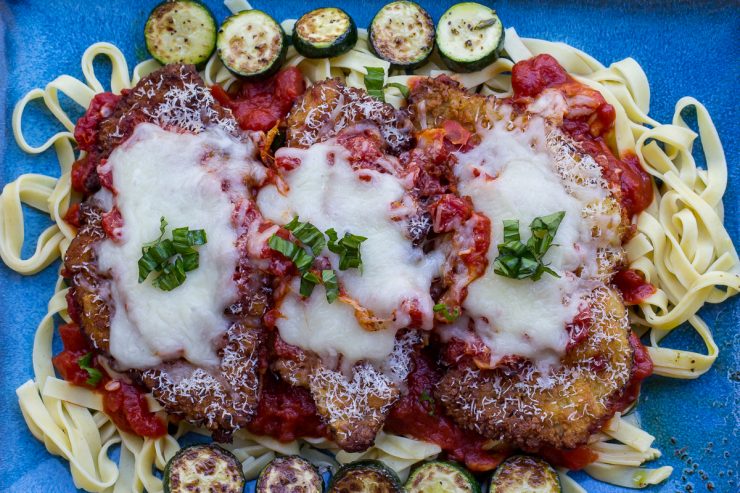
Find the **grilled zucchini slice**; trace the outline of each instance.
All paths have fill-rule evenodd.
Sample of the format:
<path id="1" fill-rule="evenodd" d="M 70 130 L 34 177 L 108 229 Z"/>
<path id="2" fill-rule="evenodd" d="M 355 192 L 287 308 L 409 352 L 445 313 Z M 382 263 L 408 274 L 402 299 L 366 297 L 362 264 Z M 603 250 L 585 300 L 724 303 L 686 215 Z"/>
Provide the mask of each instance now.
<path id="1" fill-rule="evenodd" d="M 494 10 L 486 6 L 471 1 L 454 5 L 443 14 L 437 25 L 437 45 L 440 56 L 448 68 L 457 72 L 472 72 L 480 70 L 491 64 L 499 57 L 504 44 L 504 31 L 502 23 Z"/>
<path id="2" fill-rule="evenodd" d="M 259 10 L 254 9 L 239 12 L 227 18 L 219 29 L 217 39 L 217 52 L 224 65 L 235 74 L 248 78 L 258 78 L 267 77 L 278 71 L 286 56 L 288 41 L 283 29 L 271 16 Z"/>
<path id="3" fill-rule="evenodd" d="M 433 21 L 428 12 L 416 3 L 409 1 L 395 1 L 384 6 L 376 13 L 369 27 L 369 38 L 371 49 L 378 57 L 391 63 L 394 68 L 412 69 L 421 66 L 427 59 L 432 52 L 434 46 L 435 30 Z"/>
<path id="4" fill-rule="evenodd" d="M 362 460 L 345 465 L 335 474 L 330 483 L 329 488 L 327 493 L 405 493 L 402 484 L 396 473 L 381 462 L 376 460 Z"/>
<path id="5" fill-rule="evenodd" d="M 357 41 L 357 28 L 352 18 L 342 9 L 332 7 L 315 9 L 303 15 L 295 24 L 292 39 L 293 44 L 298 53 L 308 58 L 324 58 L 335 57 L 345 53 L 354 47 Z"/>
<path id="6" fill-rule="evenodd" d="M 561 493 L 561 488 L 559 478 L 555 470 L 545 461 L 536 457 L 521 455 L 517 455 L 509 458 L 498 467 L 492 477 L 489 489 L 490 493 Z"/>
<path id="7" fill-rule="evenodd" d="M 152 57 L 162 64 L 182 63 L 186 64 L 203 65 L 209 58 L 216 47 L 216 22 L 207 7 L 198 2 L 186 0 L 165 1 L 154 8 L 150 14 L 144 28 L 146 47 Z"/>
<path id="8" fill-rule="evenodd" d="M 242 469 L 242 465 L 236 457 L 228 451 L 214 444 L 200 444 L 185 447 L 172 457 L 165 467 L 163 475 L 163 483 L 164 493 L 185 493 L 195 491 L 217 491 L 225 493 L 242 493 L 246 482 Z"/>
<path id="9" fill-rule="evenodd" d="M 407 493 L 480 493 L 481 489 L 479 484 L 475 478 L 462 466 L 454 462 L 446 461 L 431 461 L 422 464 L 414 468 L 405 484 Z"/>
<path id="10" fill-rule="evenodd" d="M 287 456 L 273 459 L 261 472 L 257 481 L 255 493 L 286 493 L 290 492 L 313 493 L 321 493 L 323 488 L 323 481 L 315 467 L 308 461 L 298 456 Z"/>

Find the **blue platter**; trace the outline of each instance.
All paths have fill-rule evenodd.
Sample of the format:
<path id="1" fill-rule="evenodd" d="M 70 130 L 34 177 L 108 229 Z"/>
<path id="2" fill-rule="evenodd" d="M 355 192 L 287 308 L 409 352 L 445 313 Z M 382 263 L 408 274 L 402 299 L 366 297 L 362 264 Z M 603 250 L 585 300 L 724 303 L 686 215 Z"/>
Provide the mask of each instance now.
<path id="1" fill-rule="evenodd" d="M 676 2 L 665 0 L 634 2 L 528 0 L 493 3 L 506 26 L 515 26 L 521 36 L 563 41 L 584 50 L 606 64 L 630 56 L 642 64 L 652 85 L 651 116 L 662 122 L 671 119 L 675 102 L 684 95 L 694 96 L 707 106 L 719 131 L 729 164 L 729 184 L 724 203 L 726 224 L 736 244 L 740 244 L 740 178 L 737 88 L 740 74 L 740 5 L 736 2 Z M 10 124 L 13 105 L 26 93 L 64 73 L 81 78 L 80 61 L 83 51 L 95 41 L 109 41 L 121 48 L 131 66 L 146 55 L 143 43 L 143 24 L 156 1 L 0 0 L 0 187 L 24 172 L 59 174 L 53 150 L 35 158 L 22 153 L 13 140 Z M 658 492 L 739 492 L 740 367 L 739 354 L 740 299 L 736 298 L 722 305 L 707 307 L 701 313 L 712 328 L 721 354 L 711 371 L 696 381 L 678 381 L 654 376 L 645 383 L 638 412 L 644 427 L 658 437 L 654 446 L 665 454 L 652 464 L 674 466 L 674 474 L 668 481 L 649 490 Z M 75 492 L 66 461 L 53 456 L 29 433 L 17 405 L 15 389 L 32 376 L 31 353 L 33 334 L 54 289 L 57 264 L 29 279 L 0 266 L 0 396 L 2 452 L 0 456 L 0 492 Z M 310 9 L 334 3 L 346 9 L 362 27 L 385 1 L 284 1 L 253 0 L 253 4 L 279 19 L 296 17 Z M 38 144 L 57 130 L 40 108 L 31 104 L 24 129 L 30 142 Z M 699 350 L 698 342 L 690 330 L 679 329 L 666 341 L 677 347 Z M 573 475 L 591 492 L 623 491 L 579 474 Z M 28 212 L 26 229 L 35 234 L 50 223 L 44 216 Z M 453 2 L 421 1 L 435 19 Z M 224 19 L 229 11 L 218 1 L 207 1 L 218 21 Z M 23 248 L 27 256 L 35 245 L 32 241 Z"/>

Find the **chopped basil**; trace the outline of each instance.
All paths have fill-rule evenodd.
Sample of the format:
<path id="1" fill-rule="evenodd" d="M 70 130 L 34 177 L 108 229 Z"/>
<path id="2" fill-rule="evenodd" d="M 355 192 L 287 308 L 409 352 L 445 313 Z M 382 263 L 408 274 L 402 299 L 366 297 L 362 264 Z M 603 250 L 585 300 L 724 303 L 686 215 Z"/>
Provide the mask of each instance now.
<path id="1" fill-rule="evenodd" d="M 399 83 L 395 82 L 397 83 L 389 83 L 384 87 L 393 87 L 398 89 L 401 93 L 404 98 L 408 98 L 409 94 L 409 90 L 407 86 L 403 84 Z"/>
<path id="2" fill-rule="evenodd" d="M 322 282 L 324 285 L 326 292 L 326 297 L 328 302 L 331 303 L 336 300 L 339 295 L 339 291 L 338 282 L 335 271 L 332 268 L 327 270 L 322 270 Z"/>
<path id="3" fill-rule="evenodd" d="M 207 244 L 207 236 L 204 230 L 191 230 L 187 227 L 176 228 L 171 231 L 172 239 L 164 239 L 167 222 L 164 217 L 160 217 L 160 236 L 154 241 L 144 244 L 142 248 L 142 255 L 138 261 L 139 276 L 138 281 L 142 284 L 154 271 L 160 274 L 152 281 L 153 285 L 165 291 L 169 291 L 179 286 L 185 281 L 187 272 L 197 269 L 199 265 L 199 252 L 193 247 Z"/>
<path id="4" fill-rule="evenodd" d="M 446 304 L 442 303 L 434 304 L 433 311 L 436 313 L 441 312 L 445 319 L 449 322 L 454 322 L 460 315 L 460 310 L 456 306 L 452 312 L 450 312 L 449 308 Z"/>
<path id="5" fill-rule="evenodd" d="M 493 265 L 495 273 L 513 279 L 524 279 L 529 278 L 535 281 L 539 280 L 543 274 L 547 273 L 556 277 L 560 276 L 541 261 L 546 253 L 553 244 L 554 237 L 565 214 L 564 210 L 545 216 L 535 218 L 529 226 L 532 234 L 526 244 L 522 243 L 519 231 L 519 220 L 504 220 L 504 241 L 498 245 L 499 254 Z"/>
<path id="6" fill-rule="evenodd" d="M 346 233 L 342 239 L 338 239 L 338 236 L 335 230 L 332 228 L 326 231 L 326 235 L 330 238 L 327 245 L 330 251 L 339 255 L 340 260 L 339 265 L 339 269 L 343 271 L 352 268 L 362 268 L 362 263 L 360 246 L 367 238 L 362 236 Z"/>
<path id="7" fill-rule="evenodd" d="M 80 368 L 86 371 L 88 375 L 88 379 L 86 381 L 87 385 L 96 386 L 100 382 L 103 376 L 102 372 L 92 366 L 92 361 L 93 353 L 89 352 L 83 356 L 78 359 L 78 364 Z"/>
<path id="8" fill-rule="evenodd" d="M 268 240 L 268 245 L 291 260 L 301 275 L 300 287 L 299 291 L 302 296 L 307 297 L 311 295 L 315 286 L 322 283 L 325 287 L 327 302 L 332 303 L 339 297 L 339 287 L 336 273 L 331 269 L 321 270 L 321 278 L 315 272 L 310 270 L 315 259 L 326 246 L 331 251 L 339 255 L 339 270 L 345 270 L 351 268 L 361 268 L 362 262 L 360 251 L 360 245 L 367 238 L 348 233 L 340 240 L 334 229 L 330 229 L 323 233 L 316 227 L 309 222 L 300 222 L 298 217 L 294 217 L 285 227 L 297 238 L 300 245 L 275 235 Z"/>
<path id="9" fill-rule="evenodd" d="M 314 257 L 305 251 L 304 249 L 290 241 L 282 238 L 274 234 L 268 241 L 270 248 L 277 251 L 282 254 L 293 262 L 298 270 L 302 273 L 308 270 L 313 263 Z"/>
<path id="10" fill-rule="evenodd" d="M 319 255 L 326 245 L 326 241 L 322 232 L 309 222 L 299 222 L 297 215 L 292 221 L 284 227 L 289 230 L 304 244 L 311 248 L 314 257 Z"/>
<path id="11" fill-rule="evenodd" d="M 409 90 L 407 86 L 397 82 L 384 84 L 385 78 L 385 69 L 378 67 L 369 67 L 365 67 L 367 73 L 364 78 L 364 81 L 368 95 L 369 95 L 385 103 L 385 89 L 389 87 L 394 87 L 398 89 L 404 98 L 408 98 L 409 94 Z"/>
<path id="12" fill-rule="evenodd" d="M 316 274 L 310 271 L 302 273 L 299 292 L 302 296 L 307 297 L 311 295 L 316 284 L 319 284 L 321 281 Z"/>
<path id="13" fill-rule="evenodd" d="M 385 70 L 379 67 L 369 67 L 365 67 L 367 73 L 364 78 L 366 88 L 368 95 L 369 95 L 384 102 L 384 92 Z"/>

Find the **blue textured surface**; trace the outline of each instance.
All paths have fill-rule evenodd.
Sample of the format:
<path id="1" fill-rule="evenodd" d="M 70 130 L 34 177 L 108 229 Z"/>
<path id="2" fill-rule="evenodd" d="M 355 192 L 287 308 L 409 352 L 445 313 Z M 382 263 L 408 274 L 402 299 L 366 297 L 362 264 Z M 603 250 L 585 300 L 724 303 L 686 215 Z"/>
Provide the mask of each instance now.
<path id="1" fill-rule="evenodd" d="M 726 224 L 737 244 L 740 239 L 739 205 L 740 177 L 737 91 L 740 80 L 740 9 L 737 2 L 650 1 L 633 3 L 594 1 L 561 3 L 544 0 L 517 2 L 494 3 L 505 24 L 515 26 L 521 35 L 568 42 L 607 64 L 630 55 L 643 65 L 652 86 L 651 115 L 662 122 L 671 118 L 675 102 L 683 95 L 695 96 L 708 107 L 720 132 L 730 167 L 729 190 L 725 198 Z M 58 175 L 54 151 L 35 157 L 25 155 L 15 146 L 9 125 L 13 105 L 25 93 L 63 73 L 81 77 L 79 61 L 85 48 L 95 41 L 111 41 L 122 49 L 132 67 L 143 53 L 142 28 L 153 1 L 0 0 L 0 186 L 26 171 Z M 677 381 L 654 377 L 646 383 L 639 412 L 645 427 L 657 436 L 655 446 L 665 453 L 656 465 L 670 464 L 676 469 L 670 480 L 651 491 L 740 491 L 736 475 L 740 449 L 738 445 L 740 378 L 737 329 L 740 321 L 740 299 L 719 306 L 706 308 L 702 313 L 711 326 L 722 352 L 711 372 L 696 381 Z M 54 288 L 55 266 L 32 278 L 25 278 L 0 265 L 0 408 L 3 414 L 0 420 L 0 490 L 14 492 L 75 492 L 66 462 L 50 455 L 28 432 L 17 406 L 15 388 L 32 376 L 31 353 L 33 334 Z M 333 3 L 329 1 L 252 1 L 279 19 L 297 16 L 311 8 Z M 26 119 L 25 131 L 32 143 L 38 144 L 55 130 L 47 115 L 32 105 Z M 383 2 L 345 2 L 337 0 L 363 27 Z M 698 347 L 689 331 L 679 330 L 669 341 L 686 348 Z M 49 221 L 37 214 L 30 214 L 26 222 L 29 232 L 39 232 Z M 590 492 L 620 491 L 578 475 Z M 428 2 L 422 2 L 436 19 L 451 2 Z M 228 12 L 219 1 L 208 2 L 218 20 L 225 18 Z M 24 248 L 27 255 L 34 246 L 33 242 Z"/>

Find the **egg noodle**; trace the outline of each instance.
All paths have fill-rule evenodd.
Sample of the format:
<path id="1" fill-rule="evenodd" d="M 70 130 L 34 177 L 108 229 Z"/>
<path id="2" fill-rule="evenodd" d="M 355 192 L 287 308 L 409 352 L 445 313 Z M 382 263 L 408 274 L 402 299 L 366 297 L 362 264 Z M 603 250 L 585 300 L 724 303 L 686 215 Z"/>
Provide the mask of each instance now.
<path id="1" fill-rule="evenodd" d="M 551 54 L 575 79 L 598 90 L 617 111 L 611 146 L 621 156 L 633 151 L 656 181 L 653 204 L 636 218 L 637 233 L 625 247 L 631 266 L 657 288 L 657 292 L 630 312 L 639 334 L 649 333 L 649 351 L 657 374 L 677 378 L 695 378 L 709 370 L 719 351 L 708 326 L 696 313 L 706 303 L 719 303 L 740 291 L 740 263 L 731 239 L 723 225 L 722 197 L 727 186 L 727 165 L 718 135 L 706 108 L 693 98 L 682 98 L 676 106 L 672 123 L 662 124 L 648 117 L 650 94 L 647 78 L 635 60 L 628 58 L 606 67 L 590 56 L 566 44 L 519 37 L 512 27 L 506 31 L 505 51 L 510 59 L 502 58 L 477 73 L 456 74 L 440 69 L 443 65 L 437 58 L 415 72 L 420 75 L 448 74 L 470 89 L 501 97 L 512 95 L 510 70 L 515 62 L 543 53 Z M 39 154 L 54 146 L 60 166 L 60 178 L 28 173 L 5 185 L 0 198 L 0 258 L 15 272 L 31 275 L 41 271 L 63 255 L 77 231 L 62 219 L 72 203 L 81 199 L 71 190 L 70 171 L 74 160 L 74 124 L 59 102 L 60 91 L 85 110 L 95 94 L 106 90 L 95 74 L 94 61 L 99 56 L 109 59 L 112 69 L 109 87 L 114 94 L 133 86 L 144 76 L 161 67 L 151 59 L 136 65 L 131 75 L 122 52 L 109 43 L 95 43 L 82 56 L 83 81 L 64 74 L 40 89 L 32 90 L 17 103 L 12 118 L 12 128 L 19 147 L 29 154 Z M 20 407 L 31 433 L 52 453 L 68 459 L 75 486 L 93 492 L 162 492 L 162 482 L 157 474 L 180 447 L 177 440 L 186 432 L 209 433 L 180 422 L 176 433 L 157 438 L 142 438 L 121 430 L 104 414 L 101 395 L 56 378 L 52 364 L 52 339 L 56 316 L 69 321 L 65 297 L 68 288 L 60 275 L 46 315 L 36 330 L 33 348 L 34 377 L 16 389 Z M 404 477 L 417 461 L 436 457 L 441 451 L 438 445 L 380 432 L 373 447 L 364 453 L 346 453 L 325 439 L 305 439 L 287 444 L 239 430 L 231 444 L 224 444 L 242 462 L 246 477 L 252 479 L 277 454 L 299 454 L 321 467 L 334 470 L 341 464 L 364 458 L 379 459 Z M 616 415 L 588 444 L 599 458 L 584 470 L 594 478 L 625 487 L 642 487 L 662 481 L 672 473 L 672 467 L 640 468 L 643 463 L 660 457 L 660 451 L 651 447 L 655 437 L 641 429 L 635 413 L 624 416 Z M 382 67 L 389 82 L 407 83 L 410 76 L 390 70 L 389 64 L 373 55 L 368 48 L 366 31 L 360 30 L 358 43 L 350 52 L 332 59 L 305 59 L 291 47 L 285 64 L 298 67 L 309 83 L 336 76 L 350 86 L 364 88 L 365 67 Z M 65 129 L 38 146 L 29 145 L 22 132 L 22 118 L 26 104 L 39 98 Z M 35 252 L 25 260 L 20 254 L 25 239 L 22 203 L 49 215 L 54 223 L 38 237 Z M 687 321 L 705 342 L 706 354 L 659 346 L 667 333 Z M 227 88 L 236 80 L 214 54 L 201 74 L 208 85 L 219 84 Z M 704 152 L 706 169 L 697 167 L 691 148 L 698 136 Z M 689 127 L 680 114 L 690 106 L 697 112 L 698 134 Z M 561 480 L 564 492 L 585 491 L 561 470 Z M 401 91 L 389 85 L 385 100 L 398 107 L 402 102 Z M 250 7 L 244 1 L 226 1 L 232 12 Z M 148 395 L 150 409 L 167 418 L 158 403 Z M 117 462 L 108 456 L 114 447 L 120 449 Z M 285 20 L 282 25 L 289 33 L 295 21 Z"/>

